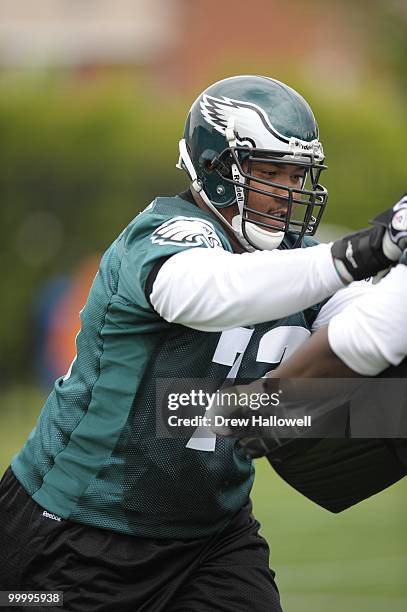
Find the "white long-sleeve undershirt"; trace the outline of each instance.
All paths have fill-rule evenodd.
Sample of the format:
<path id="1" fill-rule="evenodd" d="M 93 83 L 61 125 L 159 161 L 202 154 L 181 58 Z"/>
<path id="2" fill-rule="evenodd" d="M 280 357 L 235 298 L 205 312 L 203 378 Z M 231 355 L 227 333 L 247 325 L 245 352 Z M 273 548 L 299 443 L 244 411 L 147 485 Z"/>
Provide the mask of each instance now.
<path id="1" fill-rule="evenodd" d="M 328 338 L 331 349 L 345 364 L 353 370 L 363 375 L 374 376 L 390 365 L 398 365 L 407 354 L 407 266 L 399 264 L 379 283 L 365 296 L 358 299 L 330 320 L 328 328 Z"/>
<path id="2" fill-rule="evenodd" d="M 304 249 L 261 251 L 250 253 L 236 254 L 220 249 L 188 249 L 169 258 L 162 266 L 154 282 L 150 300 L 154 308 L 165 320 L 203 331 L 214 332 L 278 319 L 303 310 L 330 296 L 344 286 L 333 264 L 330 244 L 323 244 Z"/>

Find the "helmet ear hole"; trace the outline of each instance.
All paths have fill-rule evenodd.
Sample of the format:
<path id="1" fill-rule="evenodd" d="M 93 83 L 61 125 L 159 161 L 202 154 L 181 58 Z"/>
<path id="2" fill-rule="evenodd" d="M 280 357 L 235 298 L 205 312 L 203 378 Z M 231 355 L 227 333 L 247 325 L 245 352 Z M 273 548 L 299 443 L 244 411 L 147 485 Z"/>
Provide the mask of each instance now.
<path id="1" fill-rule="evenodd" d="M 218 155 L 216 151 L 209 149 L 205 149 L 201 154 L 199 158 L 198 162 L 201 168 L 202 168 L 207 172 L 212 172 L 216 166 L 217 156 Z"/>

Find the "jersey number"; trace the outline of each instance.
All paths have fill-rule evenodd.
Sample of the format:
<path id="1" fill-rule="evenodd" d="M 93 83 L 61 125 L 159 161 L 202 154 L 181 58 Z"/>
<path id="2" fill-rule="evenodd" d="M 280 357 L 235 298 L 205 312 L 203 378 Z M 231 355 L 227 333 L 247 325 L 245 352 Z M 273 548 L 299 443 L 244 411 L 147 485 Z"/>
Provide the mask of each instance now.
<path id="1" fill-rule="evenodd" d="M 281 326 L 272 329 L 265 333 L 260 341 L 256 357 L 256 362 L 263 362 L 272 365 L 277 365 L 291 356 L 297 349 L 310 335 L 309 330 L 298 326 Z M 226 377 L 231 383 L 236 377 L 254 330 L 240 327 L 222 332 L 215 350 L 212 362 L 231 367 Z M 215 451 L 216 435 L 206 428 L 198 427 L 186 445 L 190 449 L 196 450 Z"/>

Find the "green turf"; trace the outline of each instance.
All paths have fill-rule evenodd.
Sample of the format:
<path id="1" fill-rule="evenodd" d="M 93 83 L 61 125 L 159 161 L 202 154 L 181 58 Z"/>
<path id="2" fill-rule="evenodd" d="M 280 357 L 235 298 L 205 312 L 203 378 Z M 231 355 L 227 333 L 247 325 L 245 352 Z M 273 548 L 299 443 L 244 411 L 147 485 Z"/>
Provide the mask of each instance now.
<path id="1" fill-rule="evenodd" d="M 285 612 L 407 612 L 407 582 L 405 578 L 407 567 L 407 487 L 405 481 L 339 515 L 331 514 L 303 498 L 275 475 L 264 459 L 257 462 L 257 474 L 253 498 L 256 515 L 262 525 L 262 533 L 269 542 L 271 550 L 271 565 L 276 572 Z M 44 395 L 34 389 L 17 389 L 3 395 L 0 404 L 0 467 L 4 469 L 23 442 L 34 424 Z"/>
<path id="2" fill-rule="evenodd" d="M 327 611 L 338 612 L 346 609 L 357 612 L 395 612 L 407 610 L 407 583 L 405 576 L 407 565 L 407 489 L 405 481 L 343 513 L 335 515 L 321 509 L 298 494 L 276 476 L 265 460 L 257 461 L 257 477 L 253 496 L 255 512 L 263 527 L 262 532 L 269 542 L 271 550 L 271 566 L 277 571 L 277 578 L 286 612 Z"/>

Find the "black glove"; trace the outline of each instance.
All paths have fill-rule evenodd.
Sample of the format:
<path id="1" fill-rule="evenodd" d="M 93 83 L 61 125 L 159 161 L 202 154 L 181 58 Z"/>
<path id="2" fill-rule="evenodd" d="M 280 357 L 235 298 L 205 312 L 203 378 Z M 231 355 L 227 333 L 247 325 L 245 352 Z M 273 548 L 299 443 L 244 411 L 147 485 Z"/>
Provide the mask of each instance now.
<path id="1" fill-rule="evenodd" d="M 206 415 L 211 421 L 211 431 L 222 437 L 238 438 L 241 451 L 247 456 L 254 458 L 266 455 L 270 458 L 277 453 L 280 458 L 298 450 L 298 445 L 310 446 L 309 439 L 318 439 L 324 437 L 344 437 L 348 423 L 348 412 L 345 407 L 362 384 L 364 379 L 346 379 L 346 385 L 342 379 L 293 379 L 263 378 L 246 385 L 239 385 L 223 389 L 224 396 L 227 400 L 220 399 L 219 403 L 214 403 Z"/>
<path id="2" fill-rule="evenodd" d="M 406 193 L 396 205 L 375 217 L 371 222 L 373 226 L 348 235 L 334 242 L 331 250 L 336 268 L 344 282 L 350 282 L 363 279 L 375 275 L 379 272 L 389 267 L 399 260 L 401 253 L 407 246 L 407 195 Z"/>

